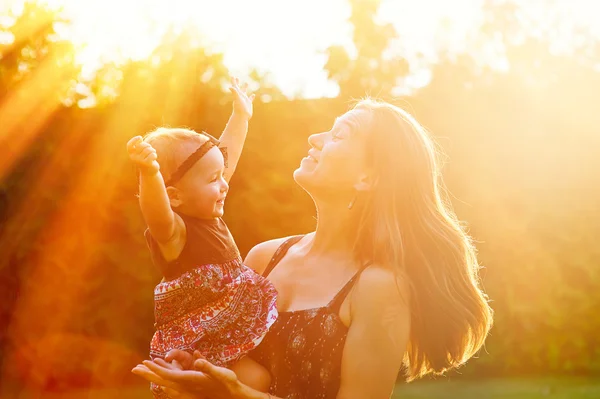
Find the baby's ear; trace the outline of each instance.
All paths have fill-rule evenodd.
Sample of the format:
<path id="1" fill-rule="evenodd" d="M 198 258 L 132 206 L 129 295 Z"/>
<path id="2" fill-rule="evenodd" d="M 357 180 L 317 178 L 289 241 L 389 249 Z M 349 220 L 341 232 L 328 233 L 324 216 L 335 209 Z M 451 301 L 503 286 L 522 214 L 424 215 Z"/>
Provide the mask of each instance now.
<path id="1" fill-rule="evenodd" d="M 166 189 L 169 199 L 171 207 L 174 208 L 181 206 L 182 202 L 180 190 L 174 187 L 170 186 L 169 185 Z"/>

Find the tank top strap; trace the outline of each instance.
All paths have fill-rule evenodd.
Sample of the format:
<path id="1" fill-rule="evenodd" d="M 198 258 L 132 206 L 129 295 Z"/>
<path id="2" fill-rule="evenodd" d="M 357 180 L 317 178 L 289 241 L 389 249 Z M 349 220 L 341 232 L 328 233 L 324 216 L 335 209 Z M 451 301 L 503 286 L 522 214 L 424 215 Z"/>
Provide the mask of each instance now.
<path id="1" fill-rule="evenodd" d="M 361 274 L 372 262 L 368 262 L 360 268 L 355 274 L 342 288 L 335 296 L 326 307 L 335 313 L 339 312 L 339 310 L 343 302 L 351 290 Z"/>
<path id="2" fill-rule="evenodd" d="M 263 277 L 267 277 L 274 268 L 281 260 L 286 254 L 291 247 L 298 242 L 305 236 L 300 235 L 298 236 L 294 236 L 289 238 L 280 245 L 273 255 L 266 268 L 262 275 Z"/>

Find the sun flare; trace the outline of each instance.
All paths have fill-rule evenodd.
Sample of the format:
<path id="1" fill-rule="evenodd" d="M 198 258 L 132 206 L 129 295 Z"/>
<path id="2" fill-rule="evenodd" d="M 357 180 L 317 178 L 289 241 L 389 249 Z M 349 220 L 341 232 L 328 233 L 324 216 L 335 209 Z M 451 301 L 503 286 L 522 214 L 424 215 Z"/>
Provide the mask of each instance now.
<path id="1" fill-rule="evenodd" d="M 348 0 L 218 0 L 3 0 L 0 5 L 0 27 L 8 23 L 3 16 L 3 9 L 12 8 L 15 15 L 25 2 L 32 1 L 57 9 L 70 22 L 55 26 L 59 36 L 72 42 L 76 47 L 75 61 L 82 69 L 81 76 L 91 78 L 99 67 L 108 62 L 119 65 L 129 61 L 147 59 L 170 31 L 176 32 L 184 28 L 195 32 L 198 46 L 224 54 L 224 63 L 234 75 L 244 75 L 251 67 L 270 74 L 273 82 L 287 95 L 299 94 L 305 97 L 336 96 L 336 85 L 329 81 L 323 67 L 326 60 L 323 51 L 331 45 L 340 44 L 353 52 L 352 27 L 348 20 L 352 11 Z M 470 46 L 480 30 L 483 19 L 482 8 L 483 0 L 419 0 L 381 0 L 380 22 L 392 22 L 401 39 L 393 45 L 391 50 L 407 59 L 416 72 L 421 72 L 435 61 L 439 52 L 459 53 L 472 50 Z M 550 26 L 554 42 L 557 49 L 566 51 L 582 38 L 571 36 L 568 26 L 575 25 L 585 27 L 595 38 L 600 38 L 600 27 L 594 20 L 600 8 L 596 2 L 585 0 L 555 0 L 551 9 L 539 2 L 517 1 L 521 9 L 518 18 L 533 19 L 540 26 Z M 0 32 L 0 44 L 10 40 Z M 421 65 L 424 54 L 427 65 Z"/>
<path id="2" fill-rule="evenodd" d="M 130 60 L 145 60 L 161 42 L 166 33 L 190 29 L 195 33 L 198 45 L 224 54 L 224 61 L 234 74 L 244 73 L 253 67 L 263 71 L 281 71 L 276 84 L 289 87 L 299 84 L 297 77 L 307 70 L 321 69 L 324 60 L 317 53 L 332 43 L 345 41 L 350 44 L 350 37 L 346 20 L 350 10 L 344 0 L 334 0 L 323 3 L 316 0 L 298 1 L 260 0 L 251 2 L 236 0 L 206 1 L 169 0 L 35 0 L 59 11 L 69 22 L 55 27 L 59 36 L 72 42 L 76 48 L 75 60 L 82 69 L 83 75 L 93 75 L 97 68 L 107 62 L 122 64 Z M 7 0 L 17 16 L 25 0 Z"/>

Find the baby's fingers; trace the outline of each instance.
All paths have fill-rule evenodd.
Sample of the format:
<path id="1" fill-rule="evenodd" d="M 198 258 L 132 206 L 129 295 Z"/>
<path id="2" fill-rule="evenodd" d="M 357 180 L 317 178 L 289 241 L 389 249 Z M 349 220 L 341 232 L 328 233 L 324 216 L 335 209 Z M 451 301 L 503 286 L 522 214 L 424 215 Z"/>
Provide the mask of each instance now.
<path id="1" fill-rule="evenodd" d="M 154 163 L 152 162 L 157 161 L 157 156 L 156 152 L 152 152 L 148 154 L 143 158 L 144 163 L 149 164 Z"/>
<path id="2" fill-rule="evenodd" d="M 141 147 L 140 150 L 139 155 L 141 159 L 143 159 L 147 157 L 148 155 L 152 154 L 156 154 L 156 150 L 152 147 L 148 145 L 147 146 Z M 147 143 L 144 143 L 141 145 L 145 144 Z"/>
<path id="3" fill-rule="evenodd" d="M 139 144 L 143 143 L 143 140 L 141 136 L 135 136 L 128 141 L 127 145 L 127 149 L 129 152 L 133 152 Z"/>

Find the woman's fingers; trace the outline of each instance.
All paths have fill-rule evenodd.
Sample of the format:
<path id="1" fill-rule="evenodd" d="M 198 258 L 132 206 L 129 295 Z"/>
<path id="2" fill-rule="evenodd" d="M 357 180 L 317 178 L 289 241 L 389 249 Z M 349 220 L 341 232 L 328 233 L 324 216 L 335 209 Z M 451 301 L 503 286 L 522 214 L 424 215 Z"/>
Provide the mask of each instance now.
<path id="1" fill-rule="evenodd" d="M 167 368 L 171 370 L 184 370 L 180 363 L 175 360 L 171 361 L 173 362 L 168 362 L 162 359 L 158 358 L 154 359 L 154 363 L 158 364 L 163 367 Z"/>
<path id="2" fill-rule="evenodd" d="M 196 386 L 200 386 L 206 382 L 206 376 L 196 371 L 177 370 L 164 367 L 154 362 L 145 360 L 143 363 L 148 369 L 160 377 L 171 382 L 183 385 L 188 384 L 193 384 Z M 172 385 L 168 386 L 172 388 Z"/>
<path id="3" fill-rule="evenodd" d="M 159 376 L 144 365 L 138 365 L 132 369 L 132 373 L 141 377 L 149 381 L 161 386 L 175 386 L 171 382 L 164 379 Z"/>
<path id="4" fill-rule="evenodd" d="M 206 375 L 222 381 L 222 382 L 235 380 L 237 378 L 234 372 L 226 368 L 216 366 L 204 359 L 199 359 L 194 362 L 194 369 Z"/>

